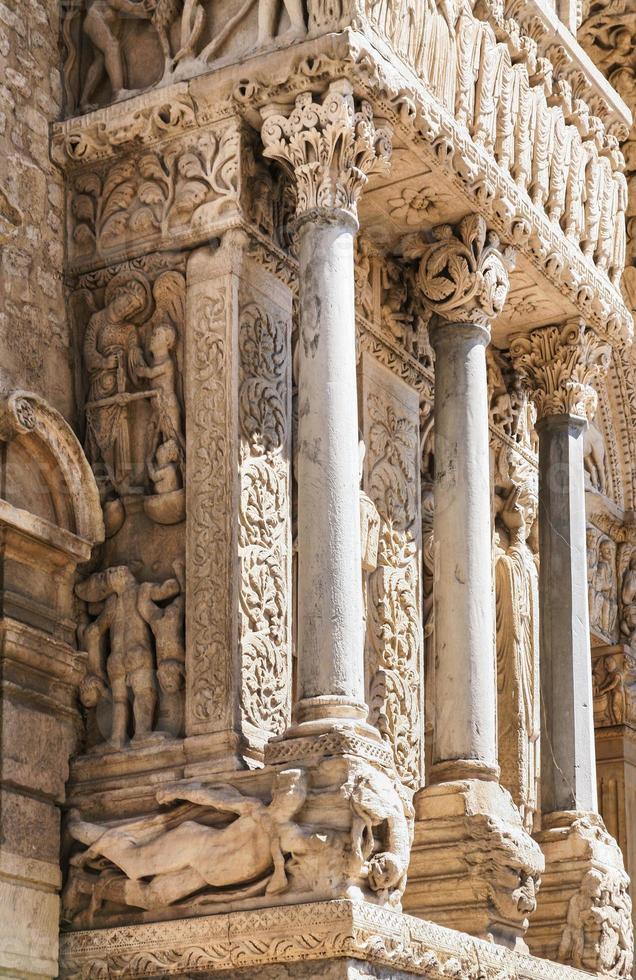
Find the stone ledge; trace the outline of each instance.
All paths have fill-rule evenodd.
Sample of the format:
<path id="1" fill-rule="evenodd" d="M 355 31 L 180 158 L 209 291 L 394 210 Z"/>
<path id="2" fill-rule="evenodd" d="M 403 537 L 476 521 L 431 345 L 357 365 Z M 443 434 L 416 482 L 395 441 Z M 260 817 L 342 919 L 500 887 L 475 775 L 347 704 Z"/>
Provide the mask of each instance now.
<path id="1" fill-rule="evenodd" d="M 338 900 L 140 925 L 69 933 L 61 937 L 61 977 L 70 980 L 103 980 L 114 976 L 130 978 L 153 976 L 215 974 L 230 970 L 250 970 L 268 965 L 350 958 L 433 980 L 447 978 L 530 980 L 580 980 L 588 974 L 556 963 L 512 951 L 398 912 L 348 900 Z"/>

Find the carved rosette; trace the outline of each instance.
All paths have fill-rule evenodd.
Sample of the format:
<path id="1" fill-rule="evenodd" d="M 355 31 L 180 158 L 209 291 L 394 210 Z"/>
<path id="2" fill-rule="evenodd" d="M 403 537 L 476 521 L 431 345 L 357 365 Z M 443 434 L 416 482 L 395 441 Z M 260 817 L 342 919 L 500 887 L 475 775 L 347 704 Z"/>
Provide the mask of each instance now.
<path id="1" fill-rule="evenodd" d="M 264 122 L 261 133 L 264 146 L 264 155 L 281 163 L 295 179 L 297 191 L 297 217 L 318 208 L 342 209 L 356 217 L 357 201 L 372 172 L 386 172 L 391 154 L 391 135 L 388 129 L 375 124 L 371 105 L 363 100 L 357 106 L 350 83 L 344 79 L 331 84 L 321 102 L 315 101 L 311 91 L 297 95 L 294 107 L 288 115 L 281 113 L 279 106 L 271 106 L 263 110 Z"/>
<path id="2" fill-rule="evenodd" d="M 447 321 L 459 323 L 476 323 L 486 327 L 502 311 L 509 289 L 509 271 L 514 265 L 514 250 L 508 247 L 502 249 L 497 235 L 488 229 L 484 218 L 478 214 L 470 214 L 463 218 L 456 228 L 446 224 L 435 227 L 432 233 L 435 240 L 431 243 L 418 239 L 407 242 L 404 252 L 407 257 L 420 259 L 416 277 L 422 300 L 431 311 Z"/>
<path id="3" fill-rule="evenodd" d="M 596 411 L 598 401 L 596 387 L 609 365 L 612 350 L 600 338 L 581 321 L 577 320 L 562 325 L 554 325 L 533 330 L 529 335 L 517 338 L 512 342 L 510 350 L 516 369 L 528 387 L 536 407 L 538 420 L 552 415 L 570 415 L 591 421 Z"/>

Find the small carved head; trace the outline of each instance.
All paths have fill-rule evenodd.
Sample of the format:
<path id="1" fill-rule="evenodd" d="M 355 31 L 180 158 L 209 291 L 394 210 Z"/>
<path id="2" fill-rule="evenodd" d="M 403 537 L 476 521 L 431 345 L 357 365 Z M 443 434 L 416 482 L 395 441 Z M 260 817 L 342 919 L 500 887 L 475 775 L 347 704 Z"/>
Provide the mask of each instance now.
<path id="1" fill-rule="evenodd" d="M 613 556 L 613 552 L 612 543 L 608 539 L 604 539 L 600 545 L 599 551 L 600 557 L 607 561 L 611 560 Z"/>
<path id="2" fill-rule="evenodd" d="M 126 591 L 135 581 L 133 574 L 128 567 L 124 565 L 110 567 L 106 572 L 108 584 L 112 592 L 120 594 Z"/>
<path id="3" fill-rule="evenodd" d="M 175 328 L 169 320 L 161 320 L 155 327 L 150 337 L 149 344 L 150 351 L 156 356 L 165 355 L 176 347 L 177 333 Z"/>
<path id="4" fill-rule="evenodd" d="M 157 464 L 161 467 L 167 466 L 168 464 L 177 462 L 179 458 L 179 454 L 178 447 L 174 439 L 169 439 L 159 445 L 156 450 L 156 458 Z"/>

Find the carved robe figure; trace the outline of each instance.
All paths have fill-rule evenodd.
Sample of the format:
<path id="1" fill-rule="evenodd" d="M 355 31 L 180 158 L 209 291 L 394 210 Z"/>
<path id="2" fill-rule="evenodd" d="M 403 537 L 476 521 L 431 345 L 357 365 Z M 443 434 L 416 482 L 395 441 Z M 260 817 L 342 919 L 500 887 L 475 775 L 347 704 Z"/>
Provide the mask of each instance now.
<path id="1" fill-rule="evenodd" d="M 479 23 L 466 8 L 462 7 L 457 24 L 457 88 L 455 98 L 455 116 L 458 123 L 471 130 L 475 113 L 475 91 L 479 71 L 480 37 Z"/>
<path id="2" fill-rule="evenodd" d="M 428 80 L 431 91 L 447 110 L 452 111 L 455 101 L 456 69 L 455 71 L 456 57 L 455 26 L 457 18 L 456 0 L 432 0 L 430 16 L 426 28 L 426 43 L 425 76 Z"/>
<path id="3" fill-rule="evenodd" d="M 535 557 L 528 542 L 536 517 L 537 507 L 536 490 L 529 482 L 511 489 L 499 517 L 509 533 L 509 543 L 502 548 L 497 558 L 495 571 L 496 597 L 499 757 L 502 784 L 509 790 L 520 811 L 526 829 L 532 833 L 538 802 L 540 715 L 539 700 L 539 658 L 538 571 Z"/>
<path id="4" fill-rule="evenodd" d="M 617 612 L 615 559 L 613 543 L 606 538 L 600 541 L 598 552 L 598 558 L 594 575 L 594 602 L 592 620 L 592 625 L 597 627 L 605 637 L 612 638 L 616 626 Z"/>
<path id="5" fill-rule="evenodd" d="M 475 115 L 472 133 L 475 141 L 491 152 L 494 148 L 496 132 L 496 111 L 497 107 L 495 86 L 497 78 L 497 47 L 494 32 L 488 23 L 480 23 L 479 66 L 475 98 Z"/>
<path id="6" fill-rule="evenodd" d="M 529 191 L 533 203 L 542 210 L 549 196 L 550 152 L 550 125 L 551 121 L 546 99 L 545 82 L 532 88 L 532 113 L 531 128 L 533 149 L 532 160 L 531 179 Z"/>
<path id="7" fill-rule="evenodd" d="M 549 162 L 550 171 L 548 200 L 546 206 L 550 220 L 557 224 L 561 221 L 564 212 L 565 206 L 567 175 L 567 163 L 569 130 L 565 123 L 563 113 L 560 107 L 554 107 L 550 109 L 551 119 L 551 128 Z"/>
<path id="8" fill-rule="evenodd" d="M 610 279 L 615 287 L 619 288 L 625 264 L 627 246 L 625 217 L 629 203 L 629 193 L 628 184 L 624 173 L 620 170 L 615 170 L 613 176 L 615 191 L 613 236 L 609 272 Z"/>
<path id="9" fill-rule="evenodd" d="M 631 976 L 633 961 L 633 931 L 631 919 L 631 901 L 627 892 L 626 876 L 617 877 L 592 869 L 586 875 L 578 892 L 570 899 L 565 927 L 558 955 L 559 961 L 590 972 L 624 978 Z"/>
<path id="10" fill-rule="evenodd" d="M 621 632 L 632 644 L 636 633 L 636 552 L 633 552 L 623 575 L 621 586 L 621 622 L 620 624 Z"/>
<path id="11" fill-rule="evenodd" d="M 526 188 L 530 180 L 532 167 L 532 146 L 530 136 L 530 127 L 532 112 L 532 96 L 529 84 L 527 67 L 522 64 L 515 64 L 514 69 L 513 111 L 515 118 L 515 139 L 514 160 L 512 168 L 512 174 L 518 186 Z"/>
<path id="12" fill-rule="evenodd" d="M 610 161 L 604 154 L 600 159 L 601 175 L 600 193 L 601 197 L 598 240 L 594 256 L 597 267 L 602 271 L 608 271 L 611 259 L 614 234 L 615 200 L 615 188 L 614 177 Z"/>

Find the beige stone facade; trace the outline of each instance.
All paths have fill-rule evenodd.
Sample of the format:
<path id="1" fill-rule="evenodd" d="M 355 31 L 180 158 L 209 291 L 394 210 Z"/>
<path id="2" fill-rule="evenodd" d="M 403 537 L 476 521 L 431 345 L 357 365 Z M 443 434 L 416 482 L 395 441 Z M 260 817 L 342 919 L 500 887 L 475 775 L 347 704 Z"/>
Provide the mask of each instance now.
<path id="1" fill-rule="evenodd" d="M 633 976 L 631 877 L 636 873 L 636 372 L 632 348 L 636 295 L 634 13 L 628 2 L 459 0 L 0 0 L 0 356 L 0 976 L 12 977 L 429 978 L 548 980 Z"/>

